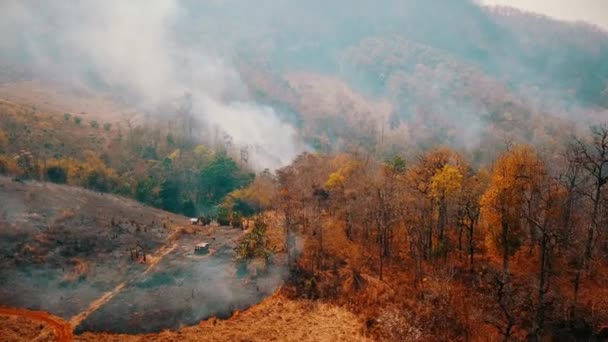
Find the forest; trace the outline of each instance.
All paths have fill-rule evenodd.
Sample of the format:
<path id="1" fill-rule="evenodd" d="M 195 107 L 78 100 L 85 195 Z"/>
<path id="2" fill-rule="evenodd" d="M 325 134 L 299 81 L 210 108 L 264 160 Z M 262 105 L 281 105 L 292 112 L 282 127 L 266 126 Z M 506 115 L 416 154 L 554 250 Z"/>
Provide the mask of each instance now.
<path id="1" fill-rule="evenodd" d="M 86 133 L 83 121 L 68 115 L 52 116 L 24 107 L 5 107 L 3 113 L 0 170 L 21 181 L 30 179 L 69 184 L 132 197 L 144 203 L 189 216 L 210 215 L 242 227 L 238 220 L 255 220 L 237 248 L 236 260 L 244 263 L 261 256 L 270 264 L 274 254 L 286 253 L 290 277 L 286 289 L 291 295 L 343 305 L 368 318 L 368 328 L 382 338 L 404 341 L 421 337 L 446 340 L 472 337 L 482 331 L 505 340 L 532 338 L 537 340 L 564 335 L 586 338 L 601 332 L 608 317 L 606 278 L 608 244 L 608 125 L 594 125 L 582 134 L 569 136 L 549 155 L 528 144 L 506 142 L 496 160 L 479 167 L 455 149 L 438 145 L 411 156 L 397 154 L 384 160 L 371 150 L 348 153 L 302 153 L 293 163 L 274 172 L 247 172 L 246 160 L 234 161 L 228 152 L 233 151 L 224 141 L 217 150 L 195 143 L 176 125 L 167 133 L 151 122 L 102 128 L 90 121 L 89 126 L 97 134 L 90 137 L 86 152 L 76 152 L 68 139 Z M 67 122 L 71 130 L 44 130 Z M 63 134 L 60 145 L 54 145 L 55 134 Z M 16 142 L 38 147 L 31 152 Z M 279 220 L 278 227 L 262 223 Z"/>
<path id="2" fill-rule="evenodd" d="M 51 182 L 129 197 L 144 204 L 188 217 L 201 217 L 244 230 L 233 250 L 235 264 L 244 269 L 258 262 L 288 269 L 280 293 L 290 299 L 343 307 L 364 321 L 363 335 L 382 341 L 490 341 L 608 340 L 608 33 L 602 28 L 582 22 L 566 22 L 512 8 L 481 6 L 475 1 L 382 0 L 381 5 L 365 1 L 215 1 L 180 1 L 153 2 L 146 16 L 132 16 L 141 8 L 120 2 L 77 6 L 44 4 L 49 16 L 38 15 L 38 4 L 12 4 L 7 19 L 0 78 L 0 173 L 18 182 Z M 50 80 L 76 94 L 102 93 L 121 109 L 113 113 L 49 109 L 42 100 L 20 101 L 10 87 L 31 86 L 31 79 Z M 90 18 L 99 15 L 100 21 L 54 20 L 49 18 Z M 54 40 L 37 27 L 47 27 L 53 34 Z M 27 25 L 19 24 L 15 18 L 27 18 Z"/>
<path id="3" fill-rule="evenodd" d="M 412 340 L 420 336 L 441 340 L 469 339 L 485 332 L 498 334 L 505 340 L 540 340 L 561 336 L 588 339 L 608 313 L 605 283 L 608 220 L 606 200 L 608 177 L 608 126 L 593 126 L 585 137 L 573 138 L 555 159 L 548 159 L 530 145 L 510 145 L 488 168 L 475 168 L 458 152 L 446 147 L 433 148 L 408 161 L 399 156 L 383 162 L 363 156 L 344 155 L 322 156 L 309 154 L 301 156 L 290 166 L 278 172 L 278 211 L 285 216 L 286 244 L 294 277 L 306 295 L 335 301 L 377 318 L 369 322 L 387 338 L 397 340 Z M 303 249 L 295 246 L 297 237 L 303 237 Z"/>

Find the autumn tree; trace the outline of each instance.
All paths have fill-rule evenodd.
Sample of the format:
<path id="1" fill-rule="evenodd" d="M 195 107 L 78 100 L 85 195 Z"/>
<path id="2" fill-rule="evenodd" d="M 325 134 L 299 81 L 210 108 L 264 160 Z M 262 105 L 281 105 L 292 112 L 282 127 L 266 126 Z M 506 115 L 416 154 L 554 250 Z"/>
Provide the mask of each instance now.
<path id="1" fill-rule="evenodd" d="M 448 221 L 448 203 L 452 196 L 461 190 L 463 176 L 456 166 L 446 164 L 443 168 L 439 170 L 431 177 L 430 184 L 430 195 L 438 204 L 438 239 L 440 243 L 440 248 L 445 256 L 447 256 L 447 241 L 445 231 Z"/>
<path id="2" fill-rule="evenodd" d="M 488 188 L 481 198 L 481 214 L 486 224 L 490 239 L 491 246 L 495 248 L 502 257 L 502 277 L 497 279 L 498 287 L 498 302 L 506 321 L 503 333 L 505 341 L 510 338 L 515 321 L 511 292 L 511 283 L 509 265 L 509 259 L 518 249 L 522 243 L 526 234 L 524 217 L 528 200 L 532 194 L 537 193 L 546 175 L 545 168 L 542 162 L 530 146 L 517 146 L 499 157 L 493 169 Z"/>
<path id="3" fill-rule="evenodd" d="M 486 188 L 488 181 L 489 173 L 484 169 L 476 173 L 470 171 L 463 179 L 461 189 L 457 196 L 457 223 L 459 231 L 458 245 L 460 250 L 462 250 L 462 239 L 463 231 L 466 230 L 467 235 L 469 263 L 470 268 L 473 269 L 474 254 L 476 250 L 475 241 L 475 232 L 479 222 L 480 214 L 480 199 Z"/>
<path id="4" fill-rule="evenodd" d="M 419 208 L 420 213 L 419 222 L 409 222 L 418 226 L 425 232 L 423 242 L 426 247 L 426 251 L 425 255 L 427 259 L 431 258 L 433 253 L 433 244 L 435 219 L 433 214 L 435 209 L 439 204 L 441 215 L 446 211 L 445 200 L 441 209 L 441 201 L 436 200 L 438 196 L 433 196 L 432 190 L 433 177 L 437 175 L 446 165 L 451 165 L 457 169 L 458 173 L 454 172 L 455 170 L 450 168 L 441 176 L 436 176 L 435 186 L 437 189 L 436 195 L 441 196 L 441 193 L 451 189 L 440 189 L 446 182 L 440 182 L 440 179 L 450 178 L 448 179 L 457 178 L 457 173 L 464 174 L 468 167 L 466 162 L 462 156 L 453 150 L 446 148 L 437 148 L 419 156 L 418 161 L 411 166 L 404 175 L 403 180 L 410 192 L 419 202 L 416 204 Z M 441 221 L 438 216 L 437 225 L 438 230 L 444 231 L 447 218 L 441 218 Z"/>

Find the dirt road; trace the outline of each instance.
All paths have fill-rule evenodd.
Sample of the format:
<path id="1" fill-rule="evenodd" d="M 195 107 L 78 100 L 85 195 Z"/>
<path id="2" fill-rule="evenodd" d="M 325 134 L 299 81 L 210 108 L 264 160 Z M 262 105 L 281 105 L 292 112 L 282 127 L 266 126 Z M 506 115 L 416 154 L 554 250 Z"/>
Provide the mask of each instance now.
<path id="1" fill-rule="evenodd" d="M 148 257 L 148 265 L 144 272 L 141 273 L 126 281 L 119 284 L 112 290 L 106 293 L 101 297 L 91 303 L 87 309 L 71 318 L 69 322 L 73 329 L 75 328 L 89 316 L 111 300 L 125 288 L 125 286 L 138 280 L 146 276 L 165 256 L 173 251 L 177 246 L 176 240 L 177 240 L 181 233 L 178 228 L 168 239 L 168 243 L 163 246 L 152 255 Z"/>

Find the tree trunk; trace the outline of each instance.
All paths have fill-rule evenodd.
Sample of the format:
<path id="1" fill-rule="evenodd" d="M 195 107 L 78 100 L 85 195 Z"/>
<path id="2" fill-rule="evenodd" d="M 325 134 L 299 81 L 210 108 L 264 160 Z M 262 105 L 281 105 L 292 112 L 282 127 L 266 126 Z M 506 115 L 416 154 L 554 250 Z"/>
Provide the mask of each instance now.
<path id="1" fill-rule="evenodd" d="M 595 190 L 595 196 L 593 199 L 594 204 L 592 216 L 592 222 L 588 229 L 587 235 L 587 239 L 585 253 L 586 268 L 589 266 L 588 263 L 593 257 L 593 247 L 595 236 L 596 231 L 598 226 L 598 221 L 599 207 L 601 194 L 602 184 L 599 179 Z"/>
<path id="2" fill-rule="evenodd" d="M 541 341 L 543 326 L 544 328 L 545 310 L 545 295 L 548 289 L 548 279 L 550 275 L 550 253 L 549 238 L 545 232 L 543 233 L 541 244 L 540 266 L 539 273 L 538 305 L 536 313 L 535 321 L 534 334 L 537 340 Z"/>
<path id="3" fill-rule="evenodd" d="M 427 259 L 430 260 L 432 259 L 433 245 L 433 225 L 432 212 L 432 208 L 430 214 L 431 215 L 427 215 L 428 219 L 427 225 L 428 229 L 427 236 Z"/>
<path id="4" fill-rule="evenodd" d="M 501 234 L 503 251 L 502 250 L 503 258 L 502 268 L 503 270 L 503 281 L 507 281 L 509 274 L 509 247 L 508 240 L 509 226 L 505 219 L 503 214 L 503 219 L 501 220 L 502 230 Z"/>
<path id="5" fill-rule="evenodd" d="M 469 258 L 470 269 L 473 270 L 474 254 L 475 249 L 474 242 L 474 229 L 475 221 L 471 221 L 469 226 L 468 228 Z"/>

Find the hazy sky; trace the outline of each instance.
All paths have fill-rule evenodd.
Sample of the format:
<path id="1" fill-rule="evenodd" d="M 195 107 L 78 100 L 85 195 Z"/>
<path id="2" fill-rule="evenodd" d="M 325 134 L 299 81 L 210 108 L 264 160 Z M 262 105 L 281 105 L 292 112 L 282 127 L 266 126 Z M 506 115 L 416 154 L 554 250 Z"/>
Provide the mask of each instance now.
<path id="1" fill-rule="evenodd" d="M 491 5 L 505 5 L 515 7 L 529 11 L 540 13 L 560 19 L 574 21 L 581 20 L 593 23 L 608 31 L 608 0 L 479 0 L 481 3 Z"/>

